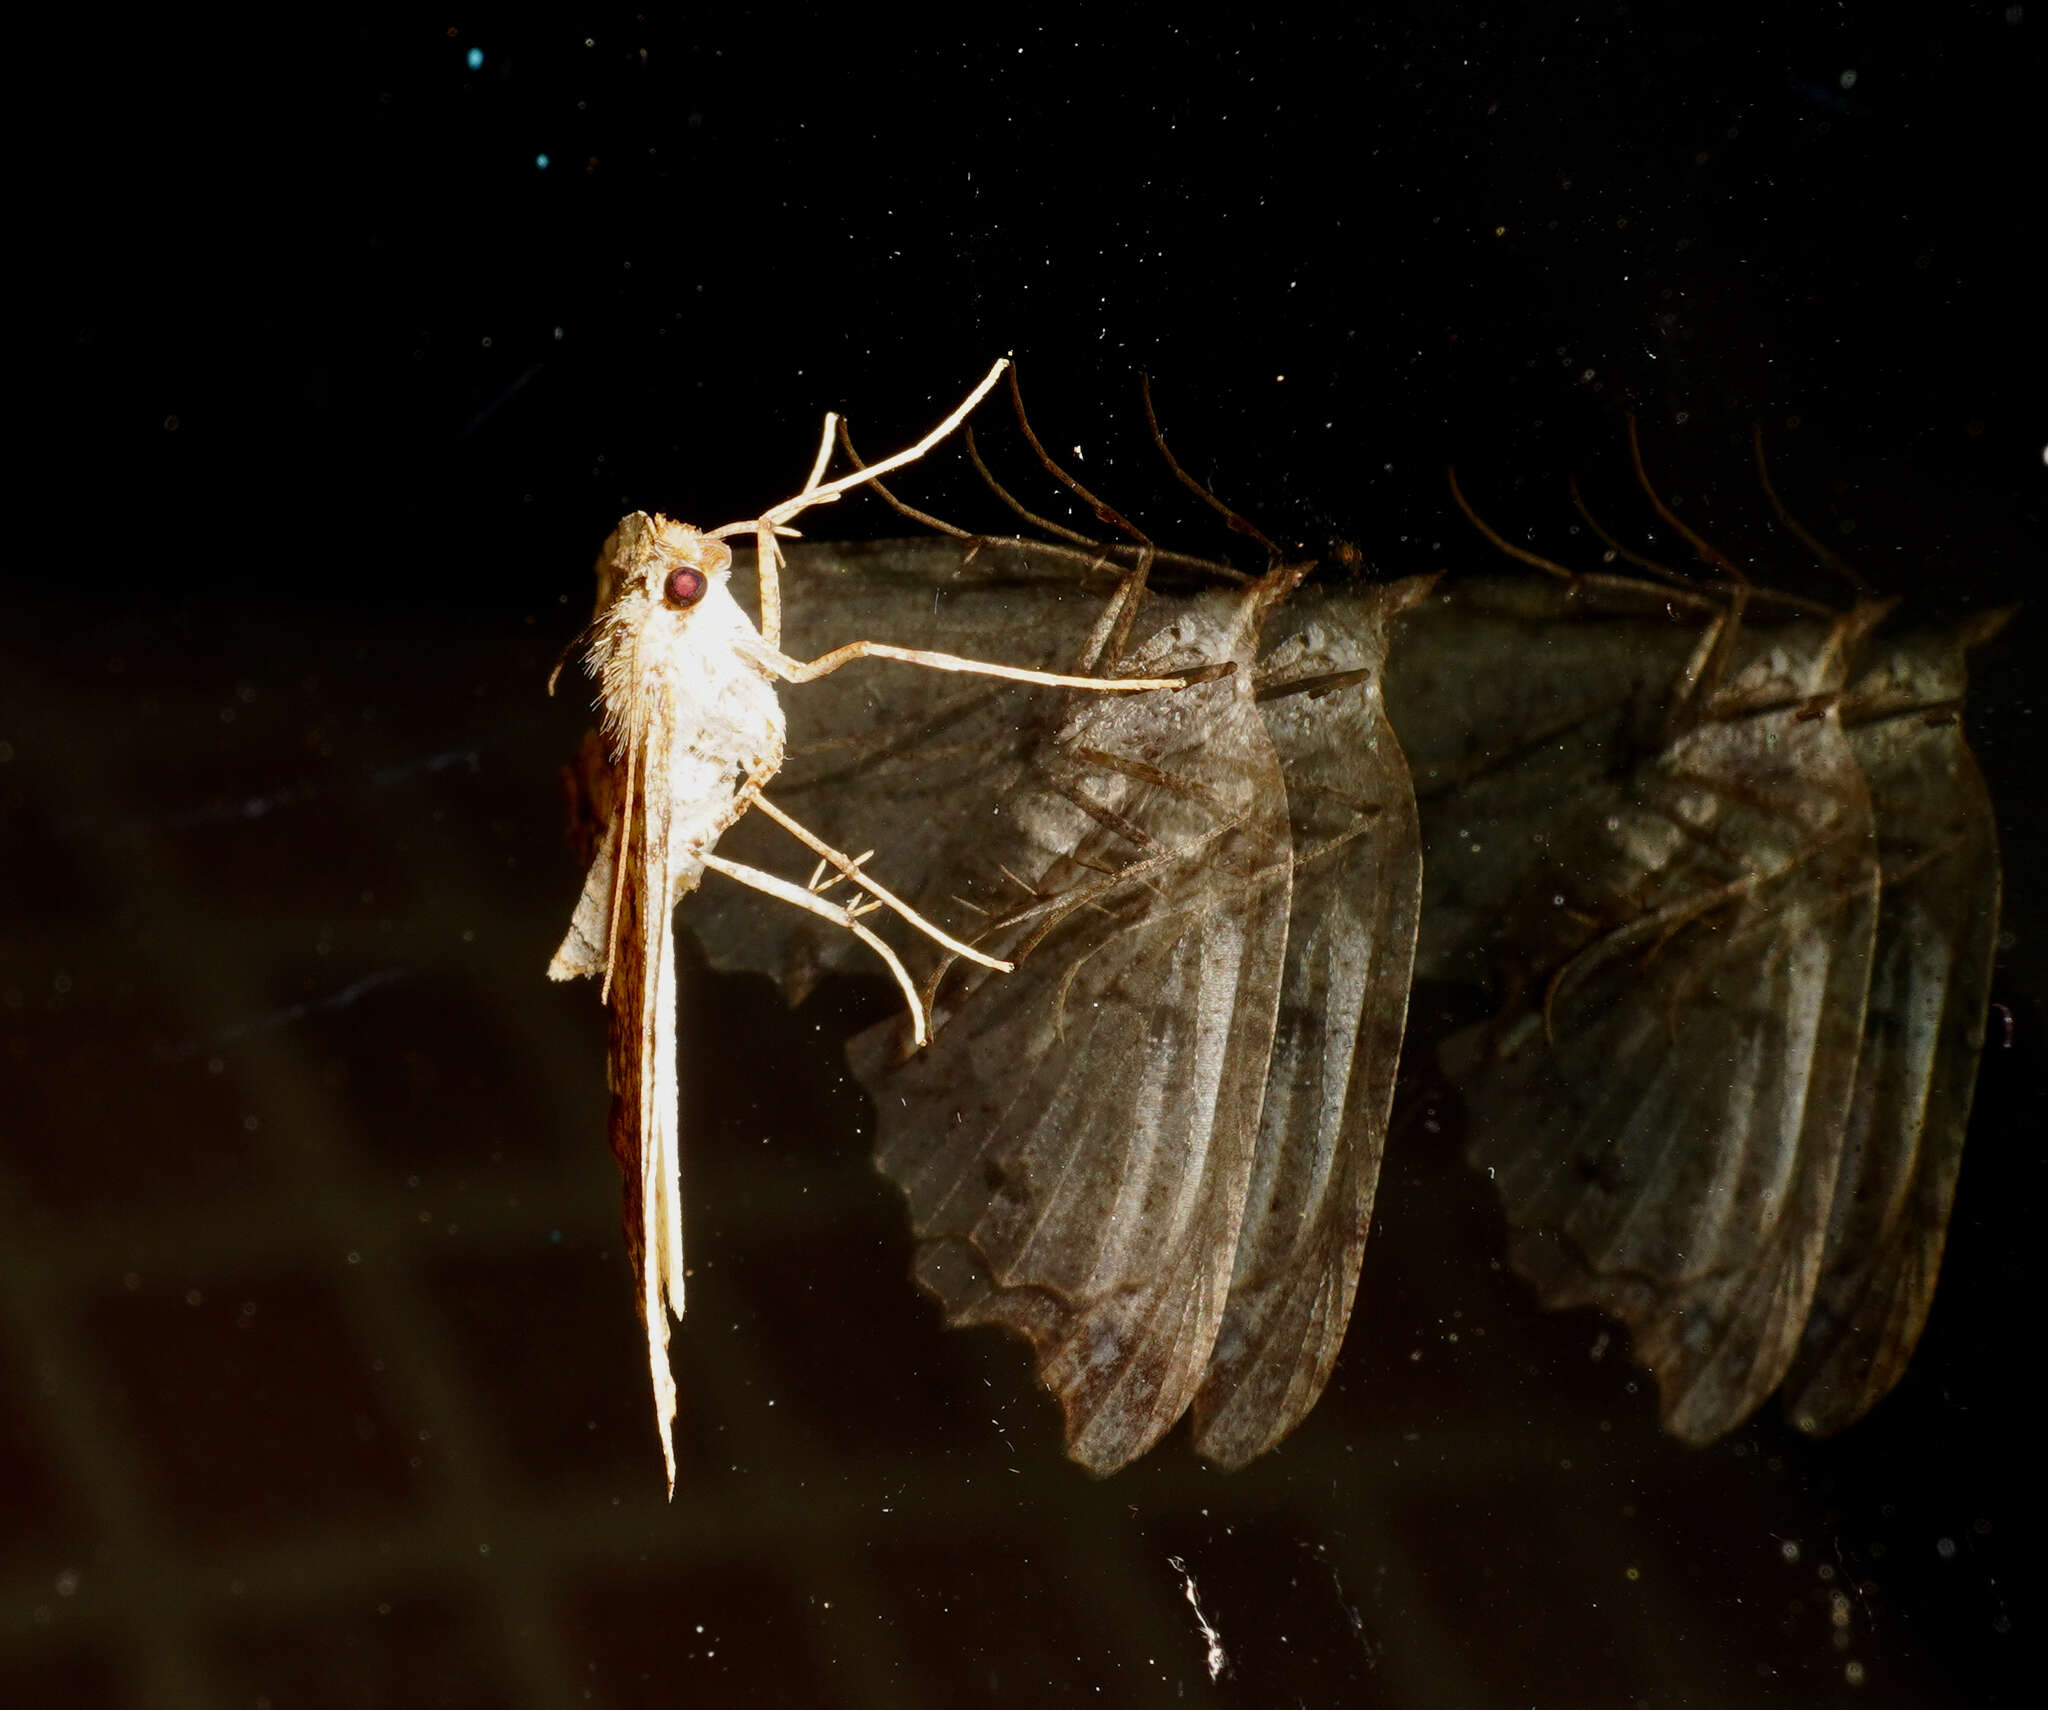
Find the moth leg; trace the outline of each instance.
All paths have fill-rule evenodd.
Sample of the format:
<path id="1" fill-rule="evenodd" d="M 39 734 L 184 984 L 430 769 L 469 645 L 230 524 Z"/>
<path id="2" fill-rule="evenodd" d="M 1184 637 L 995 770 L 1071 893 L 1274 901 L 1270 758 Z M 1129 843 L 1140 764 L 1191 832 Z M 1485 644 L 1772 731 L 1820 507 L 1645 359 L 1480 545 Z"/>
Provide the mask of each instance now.
<path id="1" fill-rule="evenodd" d="M 1113 679 L 1064 675 L 973 660 L 947 654 L 862 640 L 847 644 L 807 663 L 779 655 L 769 661 L 777 674 L 793 684 L 813 681 L 859 658 L 887 658 L 931 668 L 1049 686 L 1109 693 L 1178 689 L 1228 674 L 1228 669 L 1204 667 L 1177 677 Z"/>
<path id="2" fill-rule="evenodd" d="M 765 523 L 756 529 L 756 555 L 759 616 L 759 632 L 769 647 L 779 649 L 781 629 L 781 603 L 779 575 L 782 559 L 773 527 Z"/>
<path id="3" fill-rule="evenodd" d="M 1255 699 L 1261 703 L 1305 693 L 1311 701 L 1370 680 L 1374 674 L 1370 668 L 1357 668 L 1283 680 L 1261 680 L 1255 690 Z"/>
<path id="4" fill-rule="evenodd" d="M 951 952 L 997 971 L 1012 972 L 1013 964 L 989 956 L 950 936 L 876 881 L 862 864 L 866 857 L 855 859 L 837 851 L 762 796 L 755 792 L 750 804 L 780 825 L 844 877 L 871 894 L 914 927 Z"/>
<path id="5" fill-rule="evenodd" d="M 753 765 L 734 797 L 728 825 L 752 808 L 758 808 L 821 858 L 821 868 L 827 864 L 948 950 L 997 971 L 1012 972 L 1012 964 L 991 957 L 951 937 L 866 873 L 863 864 L 869 855 L 854 858 L 836 850 L 770 802 L 762 794 L 777 769 L 772 765 Z M 814 883 L 806 889 L 814 898 L 819 887 Z M 825 904 L 835 910 L 848 905 Z"/>
<path id="6" fill-rule="evenodd" d="M 1585 962 L 1618 951 L 1626 941 L 1630 947 L 1646 938 L 1652 938 L 1642 964 L 1645 968 L 1671 938 L 1692 923 L 1754 890 L 1764 875 L 1748 874 L 1696 896 L 1683 897 L 1613 929 L 1590 942 L 1559 967 L 1546 986 L 1542 1009 L 1542 1023 L 1546 1043 L 1555 1046 L 1554 1011 L 1557 999 Z"/>
<path id="7" fill-rule="evenodd" d="M 1076 669 L 1097 672 L 1106 657 L 1111 671 L 1121 665 L 1132 627 L 1145 598 L 1154 552 L 1148 543 L 1130 569 L 1119 581 L 1084 649 Z"/>
<path id="8" fill-rule="evenodd" d="M 927 1044 L 929 1036 L 925 1007 L 914 983 L 895 952 L 868 928 L 860 924 L 859 916 L 881 906 L 878 901 L 864 906 L 830 904 L 805 889 L 766 871 L 723 859 L 708 851 L 701 858 L 707 867 L 845 928 L 876 952 L 890 969 L 910 1009 L 915 1045 Z"/>

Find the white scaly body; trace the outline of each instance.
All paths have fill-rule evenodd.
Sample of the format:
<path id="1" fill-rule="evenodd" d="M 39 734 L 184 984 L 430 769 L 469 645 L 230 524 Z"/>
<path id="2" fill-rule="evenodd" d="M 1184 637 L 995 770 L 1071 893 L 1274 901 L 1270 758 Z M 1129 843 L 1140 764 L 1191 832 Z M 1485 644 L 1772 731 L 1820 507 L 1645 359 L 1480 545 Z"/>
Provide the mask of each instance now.
<path id="1" fill-rule="evenodd" d="M 661 516 L 635 513 L 622 521 L 600 557 L 598 614 L 587 661 L 600 683 L 606 741 L 603 759 L 580 780 L 604 829 L 567 934 L 548 967 L 555 980 L 601 975 L 610 1009 L 611 1145 L 623 1173 L 626 1242 L 637 1272 L 659 1431 L 671 1496 L 676 1476 L 672 1432 L 677 1396 L 668 1358 L 668 1314 L 684 1310 L 679 1168 L 674 905 L 711 869 L 833 922 L 866 943 L 891 970 L 910 1008 L 916 1044 L 928 1038 L 925 1006 L 899 957 L 860 918 L 886 906 L 953 953 L 1005 972 L 1010 966 L 948 936 L 869 876 L 858 860 L 828 846 L 764 798 L 784 754 L 785 726 L 775 684 L 809 682 L 859 658 L 881 657 L 943 670 L 1119 694 L 1181 688 L 1188 679 L 1080 679 L 859 639 L 806 663 L 781 653 L 777 536 L 796 515 L 919 458 L 962 421 L 1008 367 L 1000 361 L 965 402 L 916 446 L 826 482 L 836 418 L 830 415 L 810 477 L 799 494 L 752 520 L 704 533 Z M 751 808 L 775 820 L 820 859 L 809 885 L 717 856 L 719 837 Z M 731 555 L 722 537 L 744 532 L 756 537 L 762 616 L 757 629 L 730 594 Z M 822 893 L 842 881 L 857 888 L 854 901 L 828 903 Z"/>
<path id="2" fill-rule="evenodd" d="M 609 820 L 569 929 L 548 970 L 555 980 L 612 972 L 632 986 L 638 1037 L 613 1040 L 615 1123 L 623 1116 L 637 1129 L 637 1161 L 621 1153 L 622 1168 L 639 1167 L 638 1199 L 643 1316 L 671 1489 L 674 1473 L 669 1427 L 677 1401 L 667 1353 L 667 1315 L 684 1313 L 676 1040 L 675 904 L 701 881 L 708 853 L 748 805 L 745 780 L 773 775 L 782 761 L 786 725 L 760 634 L 730 593 L 729 550 L 678 522 L 637 512 L 623 521 L 602 557 L 605 606 L 588 658 L 600 682 L 615 794 L 627 807 Z M 637 943 L 609 946 L 621 880 L 636 886 Z M 679 572 L 705 578 L 696 603 L 677 605 L 667 593 Z M 618 842 L 622 830 L 629 843 L 622 874 Z"/>

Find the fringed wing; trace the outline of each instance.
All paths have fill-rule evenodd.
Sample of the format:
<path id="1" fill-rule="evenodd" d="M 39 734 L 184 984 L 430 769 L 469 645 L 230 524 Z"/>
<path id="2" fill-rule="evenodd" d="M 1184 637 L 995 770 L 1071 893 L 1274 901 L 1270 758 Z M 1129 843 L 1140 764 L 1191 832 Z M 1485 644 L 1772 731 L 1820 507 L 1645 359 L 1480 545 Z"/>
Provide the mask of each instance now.
<path id="1" fill-rule="evenodd" d="M 1963 648 L 1951 639 L 1909 641 L 1883 656 L 1845 705 L 1850 744 L 1871 786 L 1884 882 L 1863 1041 L 1821 1277 L 1807 1331 L 1785 1389 L 1787 1414 L 1801 1430 L 1823 1435 L 1849 1425 L 1883 1397 L 1904 1373 L 1931 1306 L 1959 1169 L 1985 1026 L 1999 917 L 2000 867 L 1993 807 L 1960 725 Z"/>
<path id="2" fill-rule="evenodd" d="M 1161 631 L 1126 667 L 1147 674 L 1234 657 L 1240 675 L 1185 691 L 1114 700 L 1075 696 L 1068 719 L 950 870 L 960 899 L 944 923 L 1019 963 L 1014 974 L 973 973 L 939 995 L 934 1043 L 907 1061 L 894 1062 L 895 1026 L 856 1039 L 850 1058 L 878 1105 L 878 1164 L 906 1192 L 918 1241 L 917 1276 L 956 1324 L 1001 1323 L 1032 1341 L 1041 1377 L 1065 1410 L 1068 1454 L 1102 1474 L 1143 1453 L 1185 1410 L 1205 1369 L 1225 1303 L 1271 1043 L 1285 943 L 1289 885 L 1288 825 L 1279 762 L 1249 690 L 1255 628 L 1248 601 L 1215 601 Z"/>
<path id="3" fill-rule="evenodd" d="M 1666 1428 L 1688 1441 L 1706 1442 L 1744 1420 L 1786 1373 L 1818 1279 L 1868 990 L 1878 879 L 1867 792 L 1833 709 L 1811 697 L 1828 684 L 1798 660 L 1837 649 L 1775 638 L 1745 680 L 1626 779 L 1581 797 L 1568 831 L 1548 849 L 1508 935 L 1509 975 L 1520 993 L 1500 1021 L 1450 1042 L 1445 1063 L 1466 1094 L 1473 1120 L 1472 1160 L 1492 1175 L 1515 1234 L 1514 1259 L 1551 1307 L 1594 1304 L 1622 1319 L 1661 1389 Z"/>
<path id="4" fill-rule="evenodd" d="M 1288 609 L 1289 620 L 1310 619 L 1261 662 L 1262 706 L 1286 779 L 1294 863 L 1285 967 L 1266 1089 L 1224 1316 L 1194 1407 L 1196 1449 L 1208 1459 L 1234 1469 L 1270 1449 L 1300 1424 L 1326 1385 L 1348 1325 L 1369 1227 L 1405 1020 L 1422 876 L 1417 812 L 1405 758 L 1385 715 L 1380 695 L 1391 616 L 1427 593 L 1431 577 L 1337 601 L 1303 600 Z M 1321 679 L 1342 683 L 1326 693 L 1275 691 Z"/>

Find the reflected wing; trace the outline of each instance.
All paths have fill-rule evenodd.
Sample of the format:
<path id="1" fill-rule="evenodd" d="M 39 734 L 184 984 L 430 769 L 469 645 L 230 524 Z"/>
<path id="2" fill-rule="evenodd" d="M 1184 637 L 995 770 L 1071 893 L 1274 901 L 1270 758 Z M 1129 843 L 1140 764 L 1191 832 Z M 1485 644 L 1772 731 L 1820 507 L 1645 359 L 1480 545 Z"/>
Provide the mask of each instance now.
<path id="1" fill-rule="evenodd" d="M 1674 610 L 1653 590 L 1569 586 L 1524 577 L 1464 581 L 1433 595 L 1405 617 L 1388 665 L 1386 700 L 1420 798 L 1425 891 L 1415 970 L 1418 978 L 1490 982 L 1502 920 L 1527 887 L 1546 839 L 1564 825 L 1580 795 L 1662 742 L 1661 718 L 1667 693 L 1698 644 L 1705 618 L 1696 611 Z"/>
<path id="2" fill-rule="evenodd" d="M 975 970 L 939 992 L 934 1043 L 907 1061 L 894 1062 L 895 1026 L 856 1039 L 849 1057 L 878 1105 L 878 1164 L 905 1190 L 918 1243 L 917 1274 L 956 1324 L 1002 1323 L 1032 1341 L 1041 1377 L 1065 1410 L 1068 1454 L 1102 1474 L 1143 1453 L 1185 1410 L 1203 1373 L 1224 1308 L 1271 1043 L 1285 943 L 1289 887 L 1286 799 L 1275 752 L 1249 691 L 1258 602 L 1244 598 L 1200 602 L 1141 649 L 1126 669 L 1148 673 L 1230 657 L 1240 674 L 1196 689 L 1116 701 L 1074 696 L 1067 719 L 970 846 L 940 864 L 958 899 L 941 922 L 1019 964 L 1007 976 Z"/>
<path id="3" fill-rule="evenodd" d="M 1706 714 L 1621 782 L 1587 793 L 1542 863 L 1509 931 L 1509 973 L 1522 994 L 1500 1021 L 1451 1042 L 1445 1060 L 1473 1110 L 1473 1161 L 1491 1173 L 1516 1234 L 1514 1258 L 1550 1306 L 1600 1305 L 1630 1326 L 1637 1357 L 1658 1376 L 1667 1429 L 1704 1443 L 1744 1420 L 1785 1374 L 1818 1278 L 1868 990 L 1878 879 L 1867 792 L 1834 712 L 1814 705 L 1844 642 L 1779 635 Z"/>
<path id="4" fill-rule="evenodd" d="M 1822 1274 L 1806 1335 L 1786 1388 L 1788 1416 L 1803 1430 L 1823 1435 L 1853 1422 L 1887 1393 L 1905 1370 L 1931 1306 L 1961 1159 L 1988 1005 L 1999 913 L 2000 868 L 1994 815 L 1958 716 L 1963 686 L 1962 647 L 1952 640 L 1909 640 L 1882 656 L 1845 708 L 1851 745 L 1871 786 L 1884 878 L 1863 1043 Z"/>
<path id="5" fill-rule="evenodd" d="M 1287 615 L 1310 621 L 1261 662 L 1265 717 L 1285 774 L 1294 862 L 1285 969 L 1252 1169 L 1222 1324 L 1194 1403 L 1196 1446 L 1204 1457 L 1234 1469 L 1273 1447 L 1299 1424 L 1323 1392 L 1348 1325 L 1369 1227 L 1404 1026 L 1422 875 L 1417 816 L 1407 765 L 1380 701 L 1390 618 L 1425 594 L 1434 578 L 1421 578 L 1338 602 L 1301 601 Z M 1272 694 L 1273 689 L 1362 670 L 1366 677 L 1327 693 Z"/>
<path id="6" fill-rule="evenodd" d="M 864 661 L 785 692 L 789 745 L 770 797 L 829 843 L 851 854 L 873 849 L 875 876 L 902 896 L 928 897 L 947 844 L 933 827 L 986 816 L 1016 786 L 1033 752 L 1058 724 L 1061 701 L 1047 690 L 883 661 Z M 1008 546 L 975 552 L 948 538 L 927 538 L 848 545 L 795 543 L 784 573 L 786 650 L 803 659 L 861 637 L 1041 669 L 1073 670 L 1114 578 Z M 815 920 L 726 891 L 704 895 L 688 917 L 714 967 L 776 976 L 795 1000 L 828 970 L 871 971 L 873 957 L 851 935 Z M 800 879 L 812 860 L 764 816 L 748 815 L 721 839 L 721 854 Z"/>

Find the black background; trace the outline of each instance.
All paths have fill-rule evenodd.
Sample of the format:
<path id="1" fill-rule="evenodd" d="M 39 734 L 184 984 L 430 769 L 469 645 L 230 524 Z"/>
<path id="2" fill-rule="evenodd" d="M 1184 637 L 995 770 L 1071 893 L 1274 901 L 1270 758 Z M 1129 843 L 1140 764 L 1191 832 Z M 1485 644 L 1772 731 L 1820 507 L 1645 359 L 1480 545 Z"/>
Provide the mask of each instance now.
<path id="1" fill-rule="evenodd" d="M 1615 457 L 1614 408 L 1641 408 L 1670 468 L 1699 482 L 1748 479 L 1713 429 L 1763 420 L 1794 494 L 1834 477 L 1910 490 L 1949 527 L 1994 531 L 2040 474 L 2038 282 L 2029 271 L 2037 20 L 1985 6 L 1894 11 L 1424 7 L 1338 22 L 1016 24 L 961 41 L 920 26 L 768 11 L 572 12 L 550 29 L 306 23 L 76 43 L 46 68 L 68 97 L 51 176 L 60 236 L 38 258 L 58 280 L 69 380 L 57 429 L 82 513 L 175 542 L 219 536 L 224 515 L 291 535 L 289 559 L 221 563 L 195 585 L 140 556 L 114 571 L 139 591 L 208 594 L 230 575 L 285 602 L 406 597 L 457 607 L 550 594 L 622 505 L 667 505 L 703 523 L 781 495 L 824 407 L 848 408 L 873 443 L 931 419 L 1004 351 L 1018 355 L 1058 444 L 1111 431 L 1149 369 L 1176 442 L 1280 528 L 1343 535 L 1391 564 L 1441 535 L 1445 459 L 1526 474 Z M 1871 518 L 1872 573 L 1918 568 Z"/>
<path id="2" fill-rule="evenodd" d="M 1741 543 L 1758 513 L 1748 434 L 1761 423 L 1787 500 L 1877 583 L 1938 614 L 2036 595 L 2047 440 L 2038 262 L 2041 60 L 2036 9 L 1978 4 L 1919 9 L 1384 6 L 1342 21 L 1028 19 L 960 25 L 772 10 L 564 11 L 550 26 L 279 15 L 256 25 L 89 25 L 23 53 L 16 70 L 43 121 L 15 179 L 38 315 L 27 330 L 25 540 L 6 570 L 11 760 L 55 725 L 24 684 L 91 677 L 111 654 L 199 698 L 260 671 L 240 650 L 266 647 L 328 683 L 305 727 L 348 727 L 365 632 L 378 635 L 421 754 L 438 752 L 437 683 L 468 708 L 460 745 L 551 836 L 548 763 L 575 735 L 469 665 L 501 635 L 532 688 L 585 613 L 590 553 L 622 510 L 659 507 L 707 525 L 749 515 L 797 485 L 825 408 L 848 410 L 864 450 L 920 432 L 1008 351 L 1049 441 L 1112 495 L 1153 490 L 1136 380 L 1146 370 L 1179 455 L 1290 545 L 1352 541 L 1375 572 L 1491 566 L 1444 492 L 1452 460 L 1493 517 L 1568 549 L 1567 471 L 1627 503 L 1622 417 L 1639 413 L 1647 458 L 1688 512 Z M 1760 1421 L 1738 1455 L 1792 1481 L 1809 1561 L 1830 1552 L 1880 1586 L 1871 1691 L 1887 1702 L 2003 1702 L 2026 1657 L 2026 1411 L 2042 1024 L 2037 622 L 2025 614 L 1981 665 L 1971 730 L 2003 815 L 2009 908 L 1999 989 L 2016 1034 L 1989 1052 L 1941 1298 L 1913 1376 L 1868 1424 L 1821 1446 Z M 922 1653 L 969 1658 L 960 1677 L 1031 1703 L 1097 1691 L 1208 1692 L 1174 1581 L 1145 1543 L 1162 1621 L 1035 1675 L 1030 1598 L 1087 1557 L 1091 1515 L 1135 1516 L 1182 1469 L 1092 1487 L 1065 1469 L 1020 1357 L 991 1338 L 942 1338 L 912 1296 L 882 1198 L 864 1283 L 927 1360 L 981 1360 L 1016 1399 L 1031 1485 L 1073 1547 L 1010 1580 L 969 1564 L 920 1598 L 959 1602 L 957 1625 L 906 1622 L 852 1701 L 943 1702 Z M 1768 1525 L 1720 1519 L 1730 1445 L 1690 1459 L 1660 1440 L 1638 1395 L 1604 1499 L 1664 1479 L 1668 1552 L 1692 1564 L 1677 1629 L 1639 1637 L 1708 1703 L 1855 1701 L 1813 1615 L 1800 1678 L 1749 1671 L 1745 1622 L 1766 1651 L 1788 1630 Z M 1456 1583 L 1416 1565 L 1491 1702 L 1572 1702 L 1576 1613 L 1620 1592 L 1574 1579 L 1515 1529 L 1512 1502 L 1432 1518 L 1499 1568 Z M 1394 1228 L 1404 1195 L 1384 1196 L 1364 1297 L 1426 1319 L 1432 1286 L 1402 1264 L 1487 1277 L 1500 1334 L 1581 1363 L 1594 1322 L 1541 1320 L 1505 1278 L 1484 1198 L 1410 1126 L 1397 1133 L 1389 1175 L 1452 1199 L 1453 1258 Z M 721 1687 L 682 1674 L 687 1598 L 617 1593 L 651 1638 L 634 1688 L 582 1626 L 596 1694 L 808 1701 L 784 1628 L 761 1616 Z M 1355 1583 L 1299 1673 L 1242 1662 L 1221 1688 L 1244 1702 L 1395 1701 L 1407 1605 L 1371 1606 Z M 1328 1541 L 1279 1529 L 1277 1578 L 1231 1550 L 1229 1515 L 1193 1504 L 1162 1532 L 1213 1565 L 1210 1617 L 1255 1648 L 1298 1592 L 1275 1588 Z M 1401 1408 L 1408 1329 L 1355 1332 L 1318 1440 L 1370 1486 L 1379 1438 L 1346 1445 L 1348 1389 Z M 191 787 L 129 802 L 143 816 L 298 786 L 289 740 L 265 752 L 211 748 Z M 465 1671 L 359 1689 L 236 1663 L 277 1702 L 501 1702 Z M 131 1593 L 86 1647 L 111 1702 L 194 1702 L 153 1677 Z M 32 782 L 7 797 L 17 872 L 69 870 L 77 829 Z M 918 1509 L 950 1415 L 919 1421 L 872 1503 Z M 1501 1377 L 1500 1453 L 1545 1432 L 1551 1384 Z M 629 1339 L 614 1377 L 631 1476 L 654 1480 Z M 17 1126 L 14 1147 L 84 1149 L 118 1167 L 139 1135 Z M 575 879 L 550 846 L 524 848 L 536 919 L 566 911 Z M 22 896 L 16 987 L 42 992 L 55 960 Z M 589 1125 L 546 1137 L 607 1195 L 593 1083 Z M 740 1011 L 773 1050 L 774 1007 L 731 982 L 706 1025 Z M 817 532 L 892 533 L 880 507 L 846 504 Z M 843 1033 L 873 1006 L 859 991 L 806 1018 Z M 920 490 L 968 506 L 973 491 L 939 466 Z M 23 1676 L 94 1702 L 93 1673 Z M 1330 1522 L 1376 1499 L 1327 1480 Z M 624 1286 L 591 1292 L 591 1319 L 630 1313 Z M 336 1655 L 387 1644 L 367 1615 Z M 92 1551 L 54 1520 L 52 1562 Z M 648 1528 L 692 1526 L 687 1490 Z M 423 816 L 477 812 L 453 785 Z M 1576 1702 L 1630 1701 L 1604 1674 Z M 437 1051 L 430 1004 L 406 1048 Z"/>

